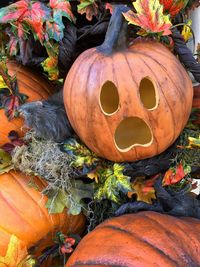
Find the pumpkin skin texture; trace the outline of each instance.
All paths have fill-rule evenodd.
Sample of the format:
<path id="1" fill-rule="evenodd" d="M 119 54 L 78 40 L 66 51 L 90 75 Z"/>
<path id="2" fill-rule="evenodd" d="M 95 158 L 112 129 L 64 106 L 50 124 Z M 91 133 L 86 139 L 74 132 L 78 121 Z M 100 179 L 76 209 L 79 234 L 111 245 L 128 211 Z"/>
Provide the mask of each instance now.
<path id="1" fill-rule="evenodd" d="M 45 205 L 48 198 L 40 193 L 45 186 L 45 182 L 38 177 L 29 177 L 19 172 L 12 171 L 8 173 L 0 176 L 0 252 L 0 256 L 5 256 L 11 235 L 14 234 L 19 239 L 25 243 L 27 247 L 33 255 L 39 255 L 43 249 L 50 245 L 54 244 L 53 239 L 57 231 L 63 231 L 63 233 L 77 233 L 81 234 L 84 229 L 85 221 L 85 217 L 81 215 L 76 216 L 68 215 L 66 209 L 63 213 L 50 215 Z M 39 189 L 37 190 L 27 184 L 31 182 Z"/>
<path id="2" fill-rule="evenodd" d="M 194 92 L 193 103 L 192 107 L 195 108 L 200 108 L 200 84 L 196 86 L 194 86 Z"/>
<path id="3" fill-rule="evenodd" d="M 144 42 L 137 42 L 126 50 L 114 52 L 110 55 L 106 55 L 102 53 L 96 48 L 89 49 L 79 56 L 68 73 L 64 86 L 64 101 L 67 114 L 71 124 L 75 131 L 85 144 L 94 152 L 101 157 L 117 162 L 141 160 L 147 158 L 152 157 L 164 151 L 175 141 L 186 124 L 191 111 L 193 95 L 193 89 L 191 81 L 187 73 L 176 57 L 165 47 L 159 43 L 148 41 Z"/>
<path id="4" fill-rule="evenodd" d="M 148 212 L 141 212 L 134 214 L 125 215 L 107 220 L 94 229 L 94 230 L 84 237 L 68 261 L 65 267 L 88 266 L 86 267 L 106 266 L 135 267 L 139 266 L 146 267 L 152 266 L 165 267 L 171 267 L 180 266 L 184 267 L 200 265 L 200 221 L 193 218 L 179 218 L 154 212 Z"/>
<path id="5" fill-rule="evenodd" d="M 16 74 L 17 80 L 18 82 L 19 92 L 24 94 L 28 96 L 29 97 L 26 102 L 30 102 L 45 99 L 49 96 L 52 91 L 53 93 L 53 89 L 48 81 L 42 77 L 38 73 L 34 73 L 31 68 L 25 67 L 13 61 L 9 61 L 11 62 L 7 62 L 7 64 L 8 72 L 11 76 Z M 21 137 L 24 135 L 24 131 L 21 129 L 23 125 L 23 119 L 21 118 L 15 118 L 9 121 L 8 120 L 5 114 L 5 113 L 4 109 L 0 109 L 0 145 L 2 145 L 7 142 L 9 142 L 8 135 L 9 132 L 13 130 L 18 132 Z"/>

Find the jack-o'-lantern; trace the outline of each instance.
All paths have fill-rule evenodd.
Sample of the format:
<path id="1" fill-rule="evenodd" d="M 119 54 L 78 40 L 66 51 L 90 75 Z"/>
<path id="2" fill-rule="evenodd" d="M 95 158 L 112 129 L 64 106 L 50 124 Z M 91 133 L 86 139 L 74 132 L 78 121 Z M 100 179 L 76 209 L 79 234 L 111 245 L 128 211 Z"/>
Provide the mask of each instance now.
<path id="1" fill-rule="evenodd" d="M 120 47 L 114 44 L 113 37 L 117 30 L 112 28 L 119 25 L 118 17 L 113 13 L 106 37 L 102 46 L 90 49 L 81 54 L 73 65 L 67 76 L 64 87 L 64 101 L 69 120 L 76 133 L 88 147 L 98 155 L 107 159 L 120 162 L 125 161 L 133 161 L 151 157 L 162 152 L 170 146 L 177 138 L 187 122 L 192 107 L 193 90 L 191 81 L 187 73 L 176 57 L 163 45 L 154 41 L 138 41 L 128 48 L 124 46 Z M 115 48 L 110 52 L 110 46 Z M 117 42 L 121 38 L 119 34 Z"/>

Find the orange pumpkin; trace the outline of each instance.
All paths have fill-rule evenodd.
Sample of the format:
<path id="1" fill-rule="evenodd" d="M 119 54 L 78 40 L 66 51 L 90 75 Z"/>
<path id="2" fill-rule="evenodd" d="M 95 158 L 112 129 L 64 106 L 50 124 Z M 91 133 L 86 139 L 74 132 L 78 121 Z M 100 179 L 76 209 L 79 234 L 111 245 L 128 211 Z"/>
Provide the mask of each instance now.
<path id="1" fill-rule="evenodd" d="M 76 60 L 67 76 L 64 87 L 64 100 L 67 113 L 71 124 L 78 135 L 87 146 L 98 155 L 113 161 L 133 161 L 151 157 L 162 152 L 170 146 L 176 139 L 186 124 L 192 107 L 193 90 L 191 80 L 183 67 L 175 56 L 165 47 L 162 44 L 154 42 L 137 42 L 128 49 L 115 52 L 110 55 L 105 55 L 94 48 L 86 51 Z"/>
<path id="2" fill-rule="evenodd" d="M 62 231 L 66 233 L 80 233 L 84 230 L 85 218 L 82 214 L 77 216 L 68 215 L 66 211 L 61 214 L 56 214 L 50 215 L 45 205 L 47 197 L 41 194 L 41 190 L 45 188 L 45 182 L 38 177 L 29 177 L 19 172 L 12 171 L 8 173 L 0 176 L 0 256 L 5 256 L 11 235 L 14 234 L 19 239 L 24 242 L 29 250 L 34 254 L 40 254 L 40 252 L 48 246 L 53 245 L 53 239 L 57 231 Z M 29 187 L 29 182 L 33 183 L 34 187 Z"/>
<path id="3" fill-rule="evenodd" d="M 200 108 L 200 84 L 195 86 L 194 85 L 194 90 L 193 105 L 192 104 L 193 108 Z"/>
<path id="4" fill-rule="evenodd" d="M 72 66 L 66 78 L 64 86 L 64 102 L 68 117 L 72 126 L 77 134 L 88 147 L 98 155 L 107 159 L 118 162 L 131 161 L 152 157 L 162 152 L 170 146 L 176 139 L 186 124 L 191 111 L 193 94 L 192 83 L 187 73 L 179 61 L 168 49 L 158 42 L 145 40 L 140 41 L 127 48 L 126 41 L 126 31 L 127 25 L 123 22 L 122 13 L 127 11 L 127 7 L 122 5 L 115 5 L 104 43 L 100 47 L 89 49 L 79 56 Z"/>
<path id="5" fill-rule="evenodd" d="M 11 76 L 16 74 L 17 80 L 18 82 L 19 92 L 24 94 L 28 96 L 27 102 L 38 101 L 36 100 L 46 99 L 53 90 L 49 82 L 40 75 L 37 73 L 33 73 L 35 72 L 31 69 L 23 66 L 13 61 L 7 63 L 8 71 L 8 72 Z M 22 129 L 23 123 L 23 119 L 21 118 L 15 118 L 10 121 L 9 121 L 4 113 L 4 109 L 0 109 L 0 145 L 2 145 L 7 142 L 9 142 L 8 135 L 10 131 L 14 130 L 18 132 L 20 136 L 23 136 L 24 131 Z"/>
<path id="6" fill-rule="evenodd" d="M 98 226 L 94 230 L 84 237 L 68 261 L 65 267 L 84 267 L 111 266 L 130 267 L 137 266 L 148 267 L 152 266 L 163 267 L 170 267 L 179 266 L 183 267 L 194 266 L 200 266 L 200 222 L 198 219 L 190 218 L 178 218 L 153 212 L 139 212 L 141 213 L 125 215 L 108 220 Z"/>

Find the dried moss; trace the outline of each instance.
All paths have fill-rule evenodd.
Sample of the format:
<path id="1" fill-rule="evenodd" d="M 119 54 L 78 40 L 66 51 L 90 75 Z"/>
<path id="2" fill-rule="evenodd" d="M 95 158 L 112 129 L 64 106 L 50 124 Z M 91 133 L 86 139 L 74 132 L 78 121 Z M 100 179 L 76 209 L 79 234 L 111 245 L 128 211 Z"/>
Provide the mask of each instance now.
<path id="1" fill-rule="evenodd" d="M 33 133 L 28 133 L 25 138 L 28 144 L 29 145 L 24 145 L 20 147 L 16 147 L 12 155 L 12 160 L 15 168 L 18 169 L 27 174 L 31 174 L 38 175 L 44 178 L 48 182 L 51 187 L 67 188 L 69 185 L 69 181 L 73 176 L 73 170 L 70 164 L 70 158 L 67 154 L 62 152 L 59 147 L 58 144 L 50 140 L 44 140 L 36 138 Z"/>

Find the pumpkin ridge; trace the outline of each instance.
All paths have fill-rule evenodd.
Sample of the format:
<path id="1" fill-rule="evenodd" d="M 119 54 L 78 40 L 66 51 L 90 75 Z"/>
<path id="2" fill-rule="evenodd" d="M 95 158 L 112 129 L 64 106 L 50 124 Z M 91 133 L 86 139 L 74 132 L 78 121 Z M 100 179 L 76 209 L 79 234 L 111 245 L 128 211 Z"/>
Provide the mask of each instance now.
<path id="1" fill-rule="evenodd" d="M 156 138 L 154 133 L 153 132 L 151 128 L 151 132 L 153 139 L 154 142 L 155 140 L 156 146 L 154 144 L 154 148 L 156 148 L 156 154 L 158 154 L 158 150 L 159 144 L 157 138 Z M 135 80 L 133 79 L 133 75 L 131 67 L 128 59 L 126 54 L 124 54 L 124 56 L 126 60 L 128 66 L 131 74 L 131 77 L 135 84 L 136 84 Z M 149 113 L 147 112 L 145 113 L 148 115 L 149 121 L 151 121 L 149 117 Z M 136 153 L 137 155 L 137 150 Z M 151 144 L 152 146 L 152 143 Z"/>
<path id="2" fill-rule="evenodd" d="M 115 70 L 115 66 L 114 68 L 115 63 L 113 61 L 113 55 L 111 59 L 112 59 L 112 67 L 113 75 L 115 78 L 117 86 L 118 88 L 118 81 L 116 77 L 117 77 Z M 135 152 L 135 155 L 137 159 L 138 157 L 138 153 L 137 155 L 136 147 L 132 147 L 129 151 L 131 150 Z M 120 152 L 117 148 L 117 146 L 116 149 L 116 150 L 121 158 L 123 159 L 123 157 L 122 157 Z M 134 81 L 132 75 L 131 77 L 132 79 L 135 84 L 135 79 Z M 114 145 L 116 146 L 116 144 Z"/>
<path id="3" fill-rule="evenodd" d="M 29 226 L 27 227 L 33 228 L 33 227 L 22 215 L 18 212 L 19 210 L 17 208 L 7 201 L 7 199 L 0 190 L 0 196 L 1 198 L 6 204 L 12 212 L 16 215 L 17 215 L 18 218 L 22 221 L 27 222 L 25 223 Z M 0 227 L 2 228 L 1 224 Z M 5 230 L 8 232 L 10 231 Z M 4 227 L 3 229 L 5 229 Z"/>
<path id="4" fill-rule="evenodd" d="M 174 142 L 173 141 L 175 140 L 175 124 L 176 126 L 175 122 L 172 109 L 170 105 L 169 104 L 168 100 L 167 100 L 166 96 L 165 96 L 161 86 L 159 82 L 157 80 L 157 84 L 158 83 L 160 87 L 160 91 L 161 91 L 168 107 L 170 111 L 172 120 L 173 122 L 173 136 L 172 140 L 170 144 Z M 162 68 L 162 66 L 158 61 L 151 57 L 150 58 Z M 147 67 L 151 70 L 151 69 L 147 62 L 142 60 Z M 149 56 L 138 52 L 138 54 L 142 54 L 142 55 L 147 57 L 148 58 Z M 155 72 L 154 74 L 157 79 L 157 75 Z M 167 73 L 166 74 L 167 76 Z"/>
<path id="5" fill-rule="evenodd" d="M 169 238 L 177 244 L 179 244 L 179 248 L 180 246 L 182 251 L 185 251 L 185 258 L 187 262 L 184 263 L 190 264 L 194 264 L 194 262 L 190 256 L 186 251 L 184 248 L 183 243 L 182 245 L 182 240 L 180 240 L 178 239 L 179 242 L 176 242 L 177 240 L 176 236 L 172 236 L 176 238 L 172 240 L 171 235 L 168 234 L 168 229 L 161 223 L 156 220 L 157 219 L 152 218 L 152 216 L 149 216 L 145 213 L 143 213 L 142 216 L 153 221 L 153 223 L 157 224 L 159 228 L 161 228 L 166 231 L 166 233 L 168 237 Z M 178 227 L 185 236 L 186 234 L 183 230 Z M 181 243 L 181 246 L 180 245 Z"/>
<path id="6" fill-rule="evenodd" d="M 174 264 L 176 264 L 178 263 L 163 251 L 161 250 L 157 247 L 155 247 L 155 245 L 150 243 L 149 241 L 144 239 L 139 235 L 130 231 L 129 231 L 126 229 L 120 228 L 119 226 L 109 225 L 105 225 L 100 227 L 101 229 L 103 228 L 107 228 L 118 231 L 122 232 L 130 236 L 136 237 L 134 238 L 138 240 L 139 240 L 139 241 L 144 243 L 150 247 L 152 249 L 158 252 L 159 253 L 169 261 Z"/>
<path id="7" fill-rule="evenodd" d="M 20 179 L 17 179 L 14 173 L 12 172 L 10 173 L 11 175 L 15 180 L 24 190 L 24 191 L 33 202 L 40 210 L 39 212 L 41 212 L 49 225 L 50 225 L 52 228 L 53 224 L 54 223 L 50 222 L 52 220 L 49 220 L 48 216 L 46 214 L 40 206 L 31 195 L 27 190 L 27 189 L 23 183 L 20 183 Z"/>
<path id="8" fill-rule="evenodd" d="M 87 136 L 91 136 L 90 137 L 94 143 L 95 145 L 95 149 L 96 147 L 98 151 L 101 151 L 101 149 L 98 145 L 98 142 L 96 140 L 95 131 L 93 131 L 93 125 L 92 123 L 90 127 L 86 124 L 88 124 L 90 120 L 87 120 L 87 117 L 85 123 L 86 125 L 86 129 L 90 129 L 90 130 L 92 133 L 93 134 L 89 133 L 88 132 Z M 92 76 L 92 69 L 95 65 L 95 61 L 96 63 L 97 59 L 101 59 L 101 54 L 99 53 L 94 59 L 89 69 L 86 81 L 86 89 L 87 87 L 89 79 L 90 81 L 90 76 Z M 89 96 L 89 90 L 85 90 L 86 96 L 87 101 L 89 99 L 88 94 Z M 92 113 L 89 113 L 88 110 L 89 108 L 87 104 L 86 113 L 86 114 L 90 114 L 90 118 L 92 117 Z M 100 85 L 100 80 L 99 83 Z M 95 81 L 96 83 L 96 80 Z M 90 107 L 91 109 L 91 106 Z M 95 125 L 94 126 L 95 128 Z"/>
<path id="9" fill-rule="evenodd" d="M 173 80 L 168 73 L 168 71 L 165 67 L 164 65 L 157 61 L 157 59 L 151 55 L 147 54 L 149 53 L 141 52 L 137 52 L 137 53 L 150 58 L 158 64 L 165 72 L 167 76 L 172 83 L 174 85 L 182 99 L 180 100 L 184 100 L 185 96 L 182 90 L 178 87 L 177 86 L 174 82 Z M 181 71 L 179 66 L 178 65 L 176 71 L 178 71 L 181 77 L 183 77 L 183 73 L 181 72 L 179 71 Z M 187 114 L 186 109 L 184 109 L 184 115 Z M 157 52 L 160 54 L 163 56 L 164 56 L 164 53 L 161 53 Z M 185 127 L 184 126 L 182 122 L 182 126 L 181 128 Z M 150 68 L 147 64 L 146 65 Z M 185 105 L 182 106 L 185 107 Z M 182 75 L 180 74 L 182 73 Z"/>
<path id="10" fill-rule="evenodd" d="M 76 107 L 74 103 L 72 103 L 73 98 L 71 97 L 73 92 L 72 88 L 73 84 L 73 83 L 72 81 L 70 88 L 69 92 L 70 92 L 69 96 L 68 97 L 70 101 L 70 103 L 71 111 L 69 111 L 73 114 Z M 91 54 L 88 57 L 88 53 L 85 53 L 83 58 L 81 58 L 81 63 L 84 62 L 82 63 L 86 64 L 85 60 L 88 59 L 90 61 L 94 54 L 95 54 L 95 50 L 93 50 Z M 82 64 L 79 64 L 78 68 L 77 68 L 75 73 L 73 77 L 73 78 L 75 81 L 77 74 L 78 76 L 79 70 L 81 70 Z M 73 119 L 72 124 L 74 128 L 74 129 L 79 136 L 78 129 L 77 125 L 76 127 L 77 124 L 75 120 L 74 121 Z M 87 80 L 86 78 L 85 84 L 87 85 Z"/>
<path id="11" fill-rule="evenodd" d="M 36 90 L 35 88 L 34 90 L 34 87 L 29 86 L 25 83 L 22 81 L 20 81 L 20 82 L 25 89 L 25 90 L 30 91 L 32 91 L 41 97 L 42 100 L 44 98 L 41 93 L 41 92 Z M 31 81 L 29 76 L 27 76 L 27 80 L 28 79 Z M 44 88 L 43 88 L 44 90 L 46 89 Z"/>

